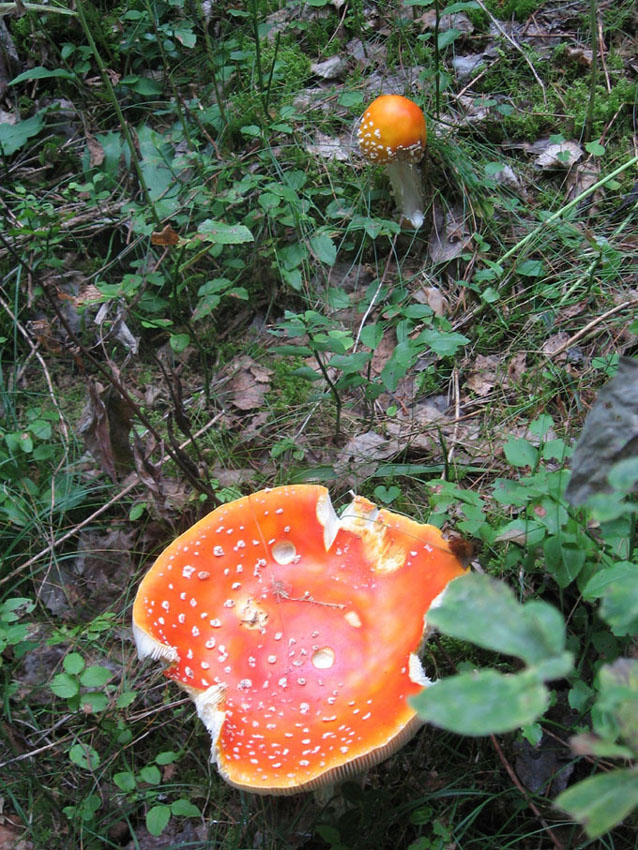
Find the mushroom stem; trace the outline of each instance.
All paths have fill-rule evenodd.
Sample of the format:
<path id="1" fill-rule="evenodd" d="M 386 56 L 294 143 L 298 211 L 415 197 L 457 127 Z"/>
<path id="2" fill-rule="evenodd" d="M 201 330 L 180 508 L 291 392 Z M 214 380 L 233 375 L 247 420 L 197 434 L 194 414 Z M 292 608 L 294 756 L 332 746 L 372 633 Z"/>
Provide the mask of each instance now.
<path id="1" fill-rule="evenodd" d="M 415 229 L 420 228 L 424 222 L 423 201 L 423 193 L 420 173 L 417 167 L 403 159 L 389 162 L 386 166 L 394 195 L 402 216 L 410 222 Z"/>

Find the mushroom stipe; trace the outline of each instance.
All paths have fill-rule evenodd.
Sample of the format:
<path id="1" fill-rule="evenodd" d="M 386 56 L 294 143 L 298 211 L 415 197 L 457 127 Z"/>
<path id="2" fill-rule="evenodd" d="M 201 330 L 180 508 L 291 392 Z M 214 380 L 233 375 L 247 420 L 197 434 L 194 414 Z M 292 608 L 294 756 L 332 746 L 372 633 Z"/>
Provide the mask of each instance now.
<path id="1" fill-rule="evenodd" d="M 226 781 L 239 788 L 262 794 L 291 794 L 340 781 L 387 758 L 413 735 L 420 723 L 408 700 L 429 684 L 417 654 L 425 631 L 427 610 L 450 581 L 465 571 L 438 529 L 381 509 L 358 495 L 338 518 L 325 488 L 317 485 L 294 485 L 265 490 L 221 506 L 180 536 L 162 553 L 141 582 L 133 607 L 133 630 L 140 659 L 149 656 L 167 662 L 166 674 L 189 692 L 212 739 L 211 757 Z"/>

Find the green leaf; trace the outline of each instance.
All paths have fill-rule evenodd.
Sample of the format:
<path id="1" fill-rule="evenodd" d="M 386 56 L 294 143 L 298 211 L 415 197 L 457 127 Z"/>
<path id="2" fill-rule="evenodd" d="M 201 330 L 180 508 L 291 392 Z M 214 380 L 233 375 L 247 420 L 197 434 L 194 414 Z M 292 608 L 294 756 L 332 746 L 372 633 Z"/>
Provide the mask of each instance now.
<path id="1" fill-rule="evenodd" d="M 360 338 L 361 343 L 367 347 L 374 350 L 380 343 L 383 337 L 383 328 L 380 324 L 365 325 L 361 331 Z"/>
<path id="2" fill-rule="evenodd" d="M 310 247 L 313 253 L 318 260 L 330 266 L 334 265 L 336 260 L 337 252 L 336 248 L 330 236 L 324 233 L 319 233 L 311 237 L 310 242 Z"/>
<path id="3" fill-rule="evenodd" d="M 576 784 L 560 794 L 556 801 L 556 805 L 567 812 L 573 818 L 583 824 L 589 838 L 595 838 L 610 830 L 626 817 L 638 804 L 638 770 L 624 769 L 596 775 Z"/>
<path id="4" fill-rule="evenodd" d="M 459 734 L 477 736 L 507 732 L 533 722 L 545 711 L 549 703 L 548 691 L 531 670 L 515 675 L 501 674 L 493 670 L 482 670 L 475 672 L 463 673 L 438 682 L 410 701 L 421 718 L 440 727 Z"/>
<path id="5" fill-rule="evenodd" d="M 538 459 L 538 450 L 526 440 L 522 438 L 516 438 L 510 437 L 508 441 L 504 446 L 504 451 L 506 458 L 510 464 L 516 467 L 523 467 L 528 466 L 534 469 Z"/>
<path id="6" fill-rule="evenodd" d="M 143 782 L 150 784 L 156 785 L 161 782 L 161 773 L 159 769 L 156 765 L 146 765 L 138 772 L 138 779 Z"/>
<path id="7" fill-rule="evenodd" d="M 543 264 L 540 260 L 525 260 L 518 265 L 516 269 L 520 275 L 528 277 L 541 277 L 545 272 Z"/>
<path id="8" fill-rule="evenodd" d="M 100 763 L 100 759 L 99 755 L 95 749 L 89 745 L 75 744 L 69 749 L 69 757 L 72 762 L 83 769 L 96 770 Z"/>
<path id="9" fill-rule="evenodd" d="M 121 790 L 128 793 L 135 790 L 137 784 L 134 775 L 128 771 L 115 773 L 113 776 L 113 780 L 116 785 Z"/>
<path id="10" fill-rule="evenodd" d="M 107 668 L 103 666 L 95 665 L 87 668 L 80 676 L 80 681 L 83 686 L 89 688 L 98 688 L 102 687 L 113 677 L 113 673 Z"/>
<path id="11" fill-rule="evenodd" d="M 172 814 L 176 816 L 189 817 L 198 817 L 202 814 L 199 808 L 188 800 L 183 798 L 180 798 L 172 803 L 170 807 Z"/>
<path id="12" fill-rule="evenodd" d="M 77 675 L 85 668 L 85 662 L 81 654 L 72 651 L 71 653 L 67 654 L 63 660 L 63 667 L 67 673 Z"/>
<path id="13" fill-rule="evenodd" d="M 508 586 L 487 576 L 475 574 L 468 574 L 451 582 L 442 596 L 440 604 L 429 611 L 427 617 L 429 623 L 448 635 L 503 654 L 516 656 L 531 664 L 560 655 L 564 649 L 565 639 L 564 623 L 559 612 L 547 603 L 539 601 L 531 601 L 524 605 L 520 604 Z"/>
<path id="14" fill-rule="evenodd" d="M 422 332 L 417 338 L 417 343 L 425 343 L 433 351 L 438 355 L 442 357 L 447 356 L 453 356 L 461 346 L 468 344 L 470 340 L 462 334 L 454 332 L 443 333 L 433 329 L 429 329 Z"/>
<path id="15" fill-rule="evenodd" d="M 146 815 L 146 827 L 149 833 L 154 836 L 159 836 L 166 827 L 170 819 L 171 814 L 171 810 L 168 806 L 162 805 L 156 805 L 149 809 Z"/>
<path id="16" fill-rule="evenodd" d="M 222 222 L 209 219 L 207 219 L 199 225 L 198 230 L 199 238 L 214 244 L 240 244 L 253 241 L 253 236 L 250 230 L 246 227 L 242 225 L 229 225 Z"/>
<path id="17" fill-rule="evenodd" d="M 585 148 L 587 152 L 594 156 L 602 156 L 605 152 L 605 146 L 601 145 L 599 141 L 591 141 L 585 144 Z"/>
<path id="18" fill-rule="evenodd" d="M 180 334 L 172 334 L 169 339 L 170 346 L 174 352 L 179 353 L 183 352 L 187 348 L 190 343 L 190 336 L 186 333 L 182 333 Z"/>
<path id="19" fill-rule="evenodd" d="M 174 751 L 163 751 L 156 756 L 155 761 L 158 765 L 166 765 L 175 762 L 179 758 L 179 754 Z"/>
<path id="20" fill-rule="evenodd" d="M 42 66 L 35 67 L 23 72 L 9 82 L 8 85 L 14 85 L 31 80 L 53 78 L 74 79 L 75 75 L 67 70 L 60 68 L 50 70 Z"/>
<path id="21" fill-rule="evenodd" d="M 64 673 L 55 675 L 50 684 L 50 689 L 55 695 L 64 699 L 69 699 L 75 696 L 79 693 L 80 688 L 78 679 L 74 676 Z"/>
<path id="22" fill-rule="evenodd" d="M 438 49 L 442 50 L 454 42 L 461 33 L 459 30 L 452 28 L 443 32 L 439 33 L 438 38 Z"/>
<path id="23" fill-rule="evenodd" d="M 12 125 L 8 124 L 0 124 L 0 148 L 4 156 L 9 156 L 22 148 L 30 138 L 38 134 L 43 127 L 46 110 L 41 110 L 30 118 L 16 123 Z"/>
<path id="24" fill-rule="evenodd" d="M 82 706 L 85 711 L 100 712 L 105 711 L 109 704 L 109 698 L 107 694 L 100 691 L 93 691 L 83 694 L 81 698 Z"/>

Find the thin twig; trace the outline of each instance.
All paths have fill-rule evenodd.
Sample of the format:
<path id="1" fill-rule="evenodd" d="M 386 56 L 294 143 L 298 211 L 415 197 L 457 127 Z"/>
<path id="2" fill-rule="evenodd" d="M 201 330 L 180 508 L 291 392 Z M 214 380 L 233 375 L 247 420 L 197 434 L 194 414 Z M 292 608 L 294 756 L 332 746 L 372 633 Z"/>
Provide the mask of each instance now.
<path id="1" fill-rule="evenodd" d="M 554 358 L 568 350 L 574 343 L 583 337 L 586 336 L 600 324 L 613 315 L 626 309 L 638 305 L 638 297 L 630 301 L 617 305 L 604 313 L 596 317 L 578 331 L 556 350 L 552 352 L 550 356 Z"/>
<path id="2" fill-rule="evenodd" d="M 533 64 L 521 47 L 503 28 L 500 23 L 485 6 L 482 0 L 475 0 L 479 6 L 490 19 L 491 22 L 496 29 L 514 48 L 523 58 L 528 65 L 536 81 L 541 88 L 543 95 L 544 105 L 547 106 L 547 99 L 545 86 L 535 69 Z"/>

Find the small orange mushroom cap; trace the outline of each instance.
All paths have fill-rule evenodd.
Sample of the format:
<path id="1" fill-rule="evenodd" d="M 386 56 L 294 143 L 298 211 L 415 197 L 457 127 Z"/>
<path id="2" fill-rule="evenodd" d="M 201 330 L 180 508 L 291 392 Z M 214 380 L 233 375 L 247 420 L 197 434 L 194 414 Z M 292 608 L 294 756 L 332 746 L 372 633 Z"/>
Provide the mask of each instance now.
<path id="1" fill-rule="evenodd" d="M 414 164 L 420 162 L 425 149 L 427 137 L 426 121 L 423 113 L 416 103 L 405 97 L 398 95 L 381 95 L 374 100 L 362 115 L 358 131 L 358 144 L 364 156 L 373 163 L 386 164 L 398 159 Z"/>
<path id="2" fill-rule="evenodd" d="M 219 507 L 178 538 L 159 557 L 141 582 L 133 608 L 133 628 L 140 658 L 149 655 L 169 662 L 165 673 L 188 691 L 212 736 L 212 756 L 222 776 L 233 785 L 258 793 L 285 794 L 315 788 L 344 778 L 389 756 L 415 732 L 420 723 L 408 700 L 429 684 L 416 654 L 425 631 L 425 616 L 433 600 L 464 570 L 437 528 L 382 510 L 358 495 L 339 518 L 333 510 L 326 488 L 315 485 L 297 485 L 262 491 Z"/>

